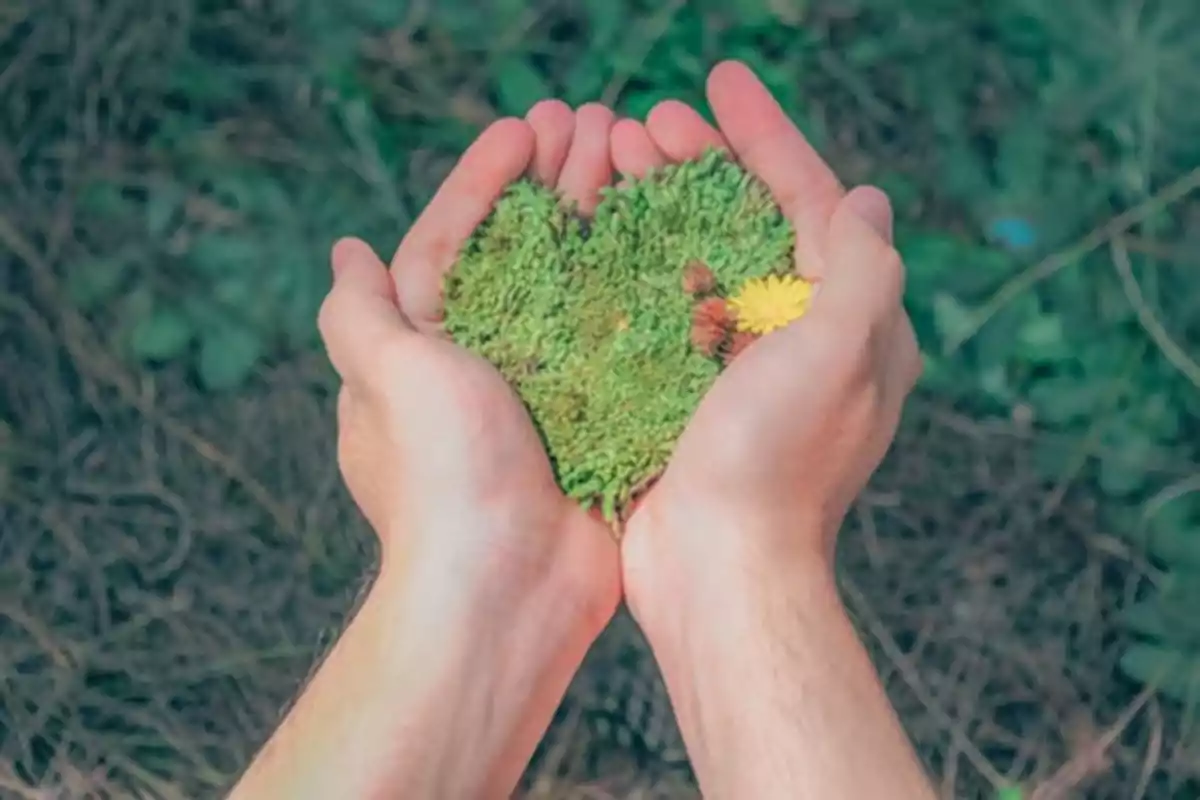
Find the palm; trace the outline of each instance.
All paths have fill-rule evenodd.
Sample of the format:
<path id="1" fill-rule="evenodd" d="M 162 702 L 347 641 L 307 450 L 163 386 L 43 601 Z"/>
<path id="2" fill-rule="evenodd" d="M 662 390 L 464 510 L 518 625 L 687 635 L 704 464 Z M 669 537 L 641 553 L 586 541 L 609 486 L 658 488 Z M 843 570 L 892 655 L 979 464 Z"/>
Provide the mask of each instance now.
<path id="1" fill-rule="evenodd" d="M 680 102 L 667 101 L 654 108 L 644 125 L 631 120 L 621 121 L 613 131 L 613 162 L 619 172 L 635 178 L 666 164 L 694 159 L 714 147 L 729 151 L 767 186 L 796 231 L 797 270 L 809 278 L 820 279 L 823 269 L 822 242 L 832 214 L 845 192 L 837 178 L 789 120 L 762 84 L 742 64 L 728 63 L 717 67 L 710 76 L 707 95 L 721 130 L 711 127 L 698 113 Z M 776 388 L 786 383 L 787 376 L 804 367 L 786 358 L 772 358 L 775 344 L 769 336 L 746 351 L 713 386 L 685 431 L 663 480 L 645 498 L 646 508 L 654 505 L 654 496 L 672 480 L 672 473 L 683 469 L 691 484 L 707 465 L 723 459 L 715 455 L 746 441 L 771 442 L 773 447 L 787 447 L 786 437 L 762 436 L 760 432 L 733 430 L 737 426 L 753 426 L 781 416 L 776 413 L 749 413 L 747 403 L 771 404 L 780 402 Z M 624 544 L 626 588 L 635 592 L 639 572 L 646 571 L 646 581 L 655 579 L 643 565 L 644 549 L 655 544 L 638 541 L 638 532 L 632 526 Z M 785 453 L 758 453 L 756 459 L 736 459 L 740 462 L 779 466 L 787 461 Z M 751 484 L 756 476 L 744 475 Z"/>
<path id="2" fill-rule="evenodd" d="M 422 349 L 428 359 L 415 374 L 422 375 L 419 419 L 438 419 L 439 425 L 428 427 L 420 450 L 446 454 L 445 462 L 453 470 L 469 463 L 473 481 L 516 480 L 531 504 L 551 498 L 564 507 L 571 526 L 587 527 L 588 541 L 599 544 L 590 555 L 592 571 L 619 582 L 618 556 L 605 528 L 563 497 L 554 480 L 549 460 L 525 407 L 499 372 L 484 360 L 447 340 L 442 333 L 442 282 L 458 251 L 509 183 L 526 173 L 555 189 L 587 215 L 595 208 L 602 188 L 611 182 L 610 132 L 613 120 L 611 112 L 599 105 L 586 105 L 574 113 L 564 104 L 551 101 L 536 105 L 524 122 L 508 121 L 496 124 L 462 158 L 396 252 L 391 264 L 400 308 L 415 328 L 428 336 Z"/>

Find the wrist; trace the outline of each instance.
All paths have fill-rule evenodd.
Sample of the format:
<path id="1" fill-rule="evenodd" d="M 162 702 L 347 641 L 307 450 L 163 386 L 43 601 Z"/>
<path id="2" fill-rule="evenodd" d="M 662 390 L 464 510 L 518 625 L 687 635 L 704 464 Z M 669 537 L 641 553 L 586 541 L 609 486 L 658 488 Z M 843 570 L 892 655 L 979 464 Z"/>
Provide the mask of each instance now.
<path id="1" fill-rule="evenodd" d="M 368 601 L 385 612 L 404 633 L 396 648 L 384 656 L 404 697 L 395 699 L 395 710 L 407 716 L 404 738 L 412 742 L 404 759 L 409 787 L 421 786 L 413 795 L 448 797 L 507 797 L 511 793 L 585 654 L 616 608 L 616 594 L 608 605 L 561 568 L 534 570 L 525 583 L 496 582 L 487 587 L 428 562 L 401 570 L 384 567 Z"/>
<path id="2" fill-rule="evenodd" d="M 599 633 L 611 618 L 621 597 L 615 547 L 603 531 L 583 530 L 578 508 L 563 501 L 540 504 L 517 503 L 484 507 L 476 504 L 459 512 L 440 513 L 437 520 L 398 519 L 381 532 L 384 545 L 378 586 L 427 618 L 449 619 L 466 628 L 495 628 L 499 621 L 551 615 L 559 622 Z M 422 530 L 420 538 L 405 535 L 412 530 Z"/>
<path id="3" fill-rule="evenodd" d="M 630 608 L 667 674 L 676 663 L 684 670 L 699 662 L 707 669 L 739 673 L 741 660 L 752 659 L 764 649 L 773 646 L 780 627 L 772 624 L 772 620 L 788 619 L 790 629 L 802 621 L 846 616 L 846 611 L 839 593 L 832 564 L 822 556 L 810 555 L 788 559 L 770 560 L 732 548 L 733 552 L 711 552 L 698 567 L 681 568 L 664 581 L 661 561 L 657 567 L 658 583 L 648 587 L 645 581 L 634 581 L 637 589 L 627 589 Z M 719 651 L 732 654 L 716 662 L 708 660 Z M 704 539 L 704 532 L 697 530 L 698 538 Z"/>
<path id="4" fill-rule="evenodd" d="M 650 631 L 712 625 L 721 617 L 736 613 L 752 613 L 756 607 L 787 601 L 789 596 L 818 588 L 836 600 L 832 547 L 836 529 L 816 515 L 793 514 L 787 519 L 745 512 L 707 499 L 703 504 L 662 502 L 652 495 L 629 523 L 623 543 L 626 600 L 639 624 Z"/>

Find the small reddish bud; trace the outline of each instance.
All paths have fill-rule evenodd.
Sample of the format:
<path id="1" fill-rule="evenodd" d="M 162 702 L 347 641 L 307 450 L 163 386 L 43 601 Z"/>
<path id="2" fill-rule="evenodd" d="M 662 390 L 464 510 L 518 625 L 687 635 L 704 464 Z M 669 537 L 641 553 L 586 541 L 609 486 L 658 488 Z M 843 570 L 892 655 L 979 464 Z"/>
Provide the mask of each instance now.
<path id="1" fill-rule="evenodd" d="M 716 354 L 726 337 L 731 320 L 726 301 L 720 298 L 709 298 L 698 302 L 693 308 L 693 317 L 690 338 L 693 345 L 699 352 L 709 356 Z"/>
<path id="2" fill-rule="evenodd" d="M 729 339 L 723 350 L 722 355 L 723 360 L 726 365 L 730 364 L 739 355 L 759 338 L 759 336 L 750 332 L 740 331 L 734 333 Z"/>
<path id="3" fill-rule="evenodd" d="M 699 261 L 692 261 L 684 269 L 682 284 L 685 292 L 691 295 L 701 295 L 713 291 L 716 283 L 714 274 L 709 267 Z"/>
<path id="4" fill-rule="evenodd" d="M 693 314 L 693 324 L 701 324 L 718 327 L 724 329 L 731 321 L 731 315 L 725 300 L 721 298 L 710 298 L 698 302 L 694 307 Z"/>
<path id="5" fill-rule="evenodd" d="M 694 319 L 691 329 L 690 336 L 691 343 L 698 351 L 707 356 L 715 355 L 725 338 L 726 332 L 723 327 L 700 319 Z"/>

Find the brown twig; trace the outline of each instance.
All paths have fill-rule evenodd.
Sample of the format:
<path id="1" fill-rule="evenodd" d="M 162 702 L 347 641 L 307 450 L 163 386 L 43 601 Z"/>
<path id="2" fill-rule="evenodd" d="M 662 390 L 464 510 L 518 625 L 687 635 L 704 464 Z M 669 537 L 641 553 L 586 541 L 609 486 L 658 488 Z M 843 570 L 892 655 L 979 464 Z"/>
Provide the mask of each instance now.
<path id="1" fill-rule="evenodd" d="M 1200 187 L 1200 167 L 1184 174 L 1140 204 L 1116 216 L 1083 237 L 1075 244 L 1051 255 L 1013 277 L 975 311 L 969 325 L 953 337 L 948 337 L 943 349 L 943 355 L 952 356 L 1007 304 L 1040 282 L 1049 278 L 1062 269 L 1073 264 L 1108 241 L 1137 225 Z"/>
<path id="2" fill-rule="evenodd" d="M 1114 266 L 1120 279 L 1124 293 L 1136 312 L 1138 321 L 1165 358 L 1186 378 L 1198 389 L 1200 389 L 1200 366 L 1173 338 L 1146 301 L 1134 274 L 1128 251 L 1120 236 L 1115 236 L 1109 245 Z"/>

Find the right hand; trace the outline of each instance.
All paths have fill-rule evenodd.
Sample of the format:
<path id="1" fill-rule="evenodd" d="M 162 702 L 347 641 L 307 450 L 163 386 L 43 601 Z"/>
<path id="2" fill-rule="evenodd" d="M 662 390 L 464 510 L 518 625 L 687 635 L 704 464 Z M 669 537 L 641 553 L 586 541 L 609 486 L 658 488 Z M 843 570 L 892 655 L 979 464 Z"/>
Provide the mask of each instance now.
<path id="1" fill-rule="evenodd" d="M 613 112 L 595 103 L 573 111 L 563 103 L 547 100 L 531 110 L 526 120 L 506 119 L 492 124 L 466 152 L 401 242 L 389 269 L 365 242 L 347 238 L 333 251 L 334 285 L 322 308 L 319 322 L 329 355 L 342 381 L 338 403 L 338 459 L 350 493 L 381 539 L 381 580 L 399 574 L 398 585 L 414 584 L 413 575 L 435 570 L 462 612 L 484 611 L 493 623 L 498 608 L 529 609 L 529 594 L 552 595 L 559 607 L 578 607 L 591 636 L 597 634 L 614 612 L 620 597 L 619 554 L 607 530 L 559 490 L 541 440 L 520 400 L 491 364 L 451 342 L 443 331 L 443 283 L 465 241 L 487 216 L 508 185 L 528 172 L 589 215 L 612 178 L 609 141 Z"/>
<path id="2" fill-rule="evenodd" d="M 920 373 L 920 357 L 912 327 L 902 305 L 903 265 L 891 242 L 891 208 L 884 193 L 866 186 L 844 195 L 840 183 L 753 74 L 739 63 L 726 63 L 713 70 L 708 89 L 720 132 L 683 104 L 668 102 L 653 110 L 645 126 L 626 119 L 613 132 L 614 164 L 627 175 L 698 156 L 707 146 L 723 146 L 767 185 L 797 232 L 797 271 L 821 283 L 806 316 L 756 342 L 738 356 L 705 397 L 681 439 L 667 469 L 629 521 L 622 545 L 627 599 L 641 622 L 681 603 L 699 587 L 735 583 L 752 586 L 776 567 L 814 566 L 819 573 L 831 572 L 835 537 L 847 510 L 891 445 L 905 400 Z"/>

